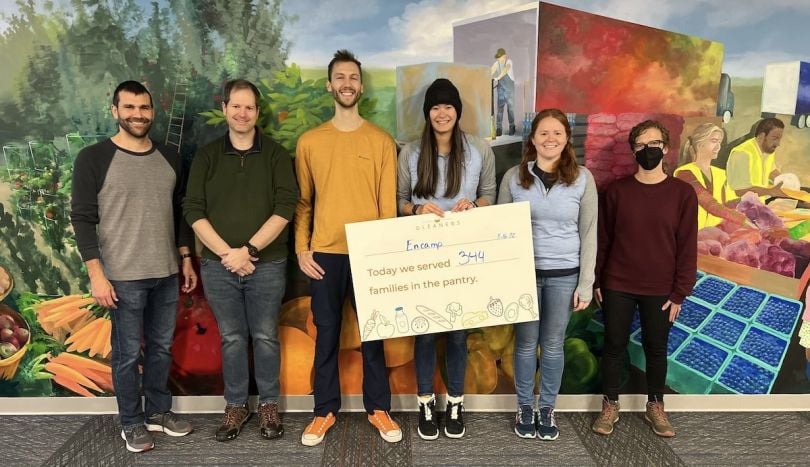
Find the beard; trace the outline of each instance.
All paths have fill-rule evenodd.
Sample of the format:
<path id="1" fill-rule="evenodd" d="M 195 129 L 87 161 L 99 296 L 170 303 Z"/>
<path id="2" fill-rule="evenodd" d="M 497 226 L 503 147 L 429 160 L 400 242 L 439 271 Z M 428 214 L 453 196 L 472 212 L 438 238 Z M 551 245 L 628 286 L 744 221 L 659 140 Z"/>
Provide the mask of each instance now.
<path id="1" fill-rule="evenodd" d="M 125 119 L 119 118 L 118 121 L 120 128 L 130 135 L 137 138 L 143 138 L 147 136 L 151 128 L 152 122 L 151 120 L 143 118 L 139 119 Z M 133 127 L 131 122 L 145 123 L 145 126 L 141 129 L 137 129 Z"/>
<path id="2" fill-rule="evenodd" d="M 335 101 L 342 107 L 348 109 L 353 108 L 359 101 L 361 97 L 361 93 L 357 90 L 355 93 L 352 100 L 348 103 L 344 102 L 340 94 L 340 90 L 334 90 L 333 88 L 332 94 Z M 355 91 L 354 89 L 351 90 Z"/>

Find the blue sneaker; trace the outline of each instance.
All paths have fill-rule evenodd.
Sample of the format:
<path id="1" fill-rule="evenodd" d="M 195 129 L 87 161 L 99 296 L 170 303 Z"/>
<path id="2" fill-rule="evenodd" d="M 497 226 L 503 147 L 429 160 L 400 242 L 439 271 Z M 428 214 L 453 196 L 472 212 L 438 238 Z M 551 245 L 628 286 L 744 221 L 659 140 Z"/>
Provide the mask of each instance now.
<path id="1" fill-rule="evenodd" d="M 535 415 L 532 406 L 528 405 L 521 405 L 516 415 L 514 431 L 520 438 L 536 438 L 535 423 Z"/>
<path id="2" fill-rule="evenodd" d="M 555 421 L 554 410 L 552 407 L 541 407 L 538 414 L 536 427 L 537 433 L 537 437 L 542 440 L 556 440 L 559 435 L 559 431 Z"/>

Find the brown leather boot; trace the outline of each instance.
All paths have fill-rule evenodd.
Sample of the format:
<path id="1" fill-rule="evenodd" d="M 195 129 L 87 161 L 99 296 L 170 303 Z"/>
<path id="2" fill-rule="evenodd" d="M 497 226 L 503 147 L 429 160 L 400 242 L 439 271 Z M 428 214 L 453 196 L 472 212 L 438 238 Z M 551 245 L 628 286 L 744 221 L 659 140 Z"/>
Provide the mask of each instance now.
<path id="1" fill-rule="evenodd" d="M 618 401 L 611 401 L 605 396 L 602 401 L 602 410 L 600 414 L 594 422 L 591 429 L 598 434 L 607 435 L 611 434 L 614 428 L 614 424 L 619 420 L 619 415 L 620 407 Z"/>
<path id="2" fill-rule="evenodd" d="M 261 436 L 266 439 L 273 439 L 281 437 L 284 433 L 284 429 L 280 418 L 277 403 L 261 403 L 258 408 L 260 432 Z"/>
<path id="3" fill-rule="evenodd" d="M 675 437 L 675 431 L 673 426 L 669 420 L 664 408 L 664 403 L 661 401 L 654 401 L 650 402 L 647 402 L 646 408 L 645 419 L 655 434 L 662 437 Z"/>

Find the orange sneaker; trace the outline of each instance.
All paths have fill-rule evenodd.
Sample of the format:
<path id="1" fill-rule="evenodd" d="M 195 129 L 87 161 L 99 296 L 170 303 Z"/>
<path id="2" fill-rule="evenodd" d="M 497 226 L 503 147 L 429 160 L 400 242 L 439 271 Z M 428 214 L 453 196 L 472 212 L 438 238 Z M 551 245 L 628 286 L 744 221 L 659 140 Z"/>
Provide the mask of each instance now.
<path id="1" fill-rule="evenodd" d="M 392 443 L 401 441 L 402 437 L 402 432 L 399 425 L 392 419 L 387 411 L 379 410 L 375 410 L 372 414 L 368 415 L 369 422 L 377 429 L 384 440 Z"/>
<path id="2" fill-rule="evenodd" d="M 323 440 L 326 433 L 334 424 L 336 420 L 334 415 L 331 412 L 324 417 L 320 416 L 316 416 L 313 420 L 307 427 L 303 433 L 301 439 L 302 444 L 306 446 L 314 446 L 320 444 Z"/>

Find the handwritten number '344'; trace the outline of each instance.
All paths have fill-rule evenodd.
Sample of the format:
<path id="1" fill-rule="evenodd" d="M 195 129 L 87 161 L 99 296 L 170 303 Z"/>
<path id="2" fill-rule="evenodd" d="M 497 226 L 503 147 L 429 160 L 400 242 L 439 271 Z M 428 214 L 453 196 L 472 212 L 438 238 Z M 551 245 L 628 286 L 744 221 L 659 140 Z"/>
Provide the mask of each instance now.
<path id="1" fill-rule="evenodd" d="M 473 264 L 478 263 L 483 263 L 485 260 L 485 255 L 483 250 L 476 251 L 458 251 L 459 261 L 459 265 Z"/>

